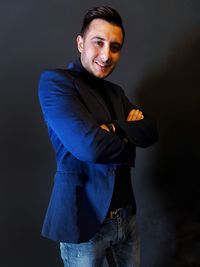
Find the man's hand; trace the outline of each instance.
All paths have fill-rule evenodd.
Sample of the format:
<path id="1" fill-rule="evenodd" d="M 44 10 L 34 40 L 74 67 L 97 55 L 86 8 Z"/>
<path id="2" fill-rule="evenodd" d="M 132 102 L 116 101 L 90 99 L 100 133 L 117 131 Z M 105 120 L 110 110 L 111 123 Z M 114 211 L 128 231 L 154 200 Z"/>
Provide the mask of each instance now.
<path id="1" fill-rule="evenodd" d="M 107 124 L 108 125 L 104 124 L 100 125 L 101 128 L 109 132 L 115 132 L 116 128 L 115 130 L 115 127 L 113 123 L 111 123 Z"/>
<path id="2" fill-rule="evenodd" d="M 144 117 L 143 113 L 138 109 L 132 109 L 129 113 L 127 117 L 127 121 L 133 121 L 142 120 Z"/>
<path id="3" fill-rule="evenodd" d="M 101 128 L 109 132 L 110 132 L 109 128 L 104 124 L 103 124 L 99 126 L 101 127 Z"/>

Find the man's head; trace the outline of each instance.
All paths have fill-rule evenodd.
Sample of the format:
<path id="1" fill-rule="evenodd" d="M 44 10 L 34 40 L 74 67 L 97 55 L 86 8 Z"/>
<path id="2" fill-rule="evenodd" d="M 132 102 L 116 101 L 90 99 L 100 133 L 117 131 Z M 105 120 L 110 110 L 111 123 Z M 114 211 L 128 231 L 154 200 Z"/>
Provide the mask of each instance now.
<path id="1" fill-rule="evenodd" d="M 121 50 L 124 40 L 125 34 L 122 23 L 122 19 L 117 11 L 110 7 L 106 7 L 97 7 L 93 9 L 88 11 L 84 18 L 82 27 L 80 35 L 78 35 L 77 39 L 77 43 L 78 49 L 81 54 L 81 62 L 85 69 L 90 73 L 95 76 L 99 78 L 104 78 L 110 74 L 114 69 L 120 57 Z"/>

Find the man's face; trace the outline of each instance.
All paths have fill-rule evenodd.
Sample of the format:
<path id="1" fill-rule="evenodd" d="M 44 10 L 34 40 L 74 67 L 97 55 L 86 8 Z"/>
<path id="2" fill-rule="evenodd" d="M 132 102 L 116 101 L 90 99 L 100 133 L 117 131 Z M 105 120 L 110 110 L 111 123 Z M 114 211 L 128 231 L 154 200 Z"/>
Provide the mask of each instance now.
<path id="1" fill-rule="evenodd" d="M 122 29 L 118 26 L 112 24 L 104 20 L 100 19 L 94 19 L 90 24 L 83 37 L 79 35 L 77 38 L 77 43 L 78 49 L 81 54 L 81 62 L 84 68 L 90 73 L 95 76 L 99 78 L 104 78 L 108 76 L 114 69 L 120 57 L 121 49 L 123 42 L 123 36 Z"/>

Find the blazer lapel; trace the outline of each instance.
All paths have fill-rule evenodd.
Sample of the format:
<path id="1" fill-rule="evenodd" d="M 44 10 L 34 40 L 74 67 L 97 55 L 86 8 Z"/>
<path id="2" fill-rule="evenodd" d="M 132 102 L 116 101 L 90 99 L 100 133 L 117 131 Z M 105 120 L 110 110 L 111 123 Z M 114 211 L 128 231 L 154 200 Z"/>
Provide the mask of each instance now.
<path id="1" fill-rule="evenodd" d="M 112 119 L 109 111 L 104 101 L 97 91 L 95 90 L 85 82 L 79 74 L 83 71 L 79 61 L 74 62 L 76 63 L 69 64 L 67 69 L 68 69 L 66 74 L 71 77 L 74 81 L 77 89 L 80 95 L 82 102 L 97 121 L 99 123 L 103 123 L 110 122 Z M 108 87 L 104 89 L 110 98 L 114 111 L 115 111 L 116 119 L 124 119 L 125 116 L 123 107 L 121 96 L 116 88 L 108 82 L 105 81 L 104 86 Z"/>
<path id="2" fill-rule="evenodd" d="M 110 98 L 116 117 L 117 120 L 124 120 L 125 118 L 125 114 L 122 101 L 121 96 L 119 93 L 119 90 L 112 85 L 113 86 L 107 84 L 107 91 L 108 97 Z"/>
<path id="3" fill-rule="evenodd" d="M 78 90 L 81 98 L 84 104 L 87 108 L 90 113 L 92 113 L 93 117 L 99 122 L 97 123 L 103 123 L 108 122 L 112 120 L 111 117 L 110 113 L 106 105 L 101 97 L 98 93 L 97 91 L 96 91 L 83 81 L 81 78 L 77 77 L 75 79 L 75 83 L 77 87 L 76 89 Z"/>

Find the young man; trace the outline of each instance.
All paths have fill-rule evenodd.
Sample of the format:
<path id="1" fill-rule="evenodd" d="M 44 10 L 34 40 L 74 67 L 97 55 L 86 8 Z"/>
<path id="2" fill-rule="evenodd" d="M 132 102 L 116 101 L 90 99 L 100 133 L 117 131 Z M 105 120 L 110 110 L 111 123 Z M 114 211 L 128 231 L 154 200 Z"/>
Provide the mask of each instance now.
<path id="1" fill-rule="evenodd" d="M 135 153 L 135 147 L 146 147 L 152 145 L 157 139 L 157 133 L 155 123 L 145 114 L 128 100 L 123 91 L 119 86 L 104 79 L 114 70 L 119 59 L 125 36 L 121 18 L 117 11 L 111 8 L 102 6 L 89 10 L 84 19 L 81 32 L 77 39 L 77 46 L 80 53 L 80 58 L 68 66 L 67 70 L 58 69 L 45 71 L 41 76 L 39 87 L 39 98 L 51 141 L 55 149 L 57 165 L 57 171 L 55 175 L 55 181 L 48 209 L 43 226 L 42 234 L 48 238 L 60 242 L 61 254 L 65 266 L 80 267 L 102 267 L 106 256 L 110 266 L 128 267 L 133 266 L 139 266 L 139 241 L 135 218 L 136 208 L 131 182 L 130 168 L 134 167 Z"/>

